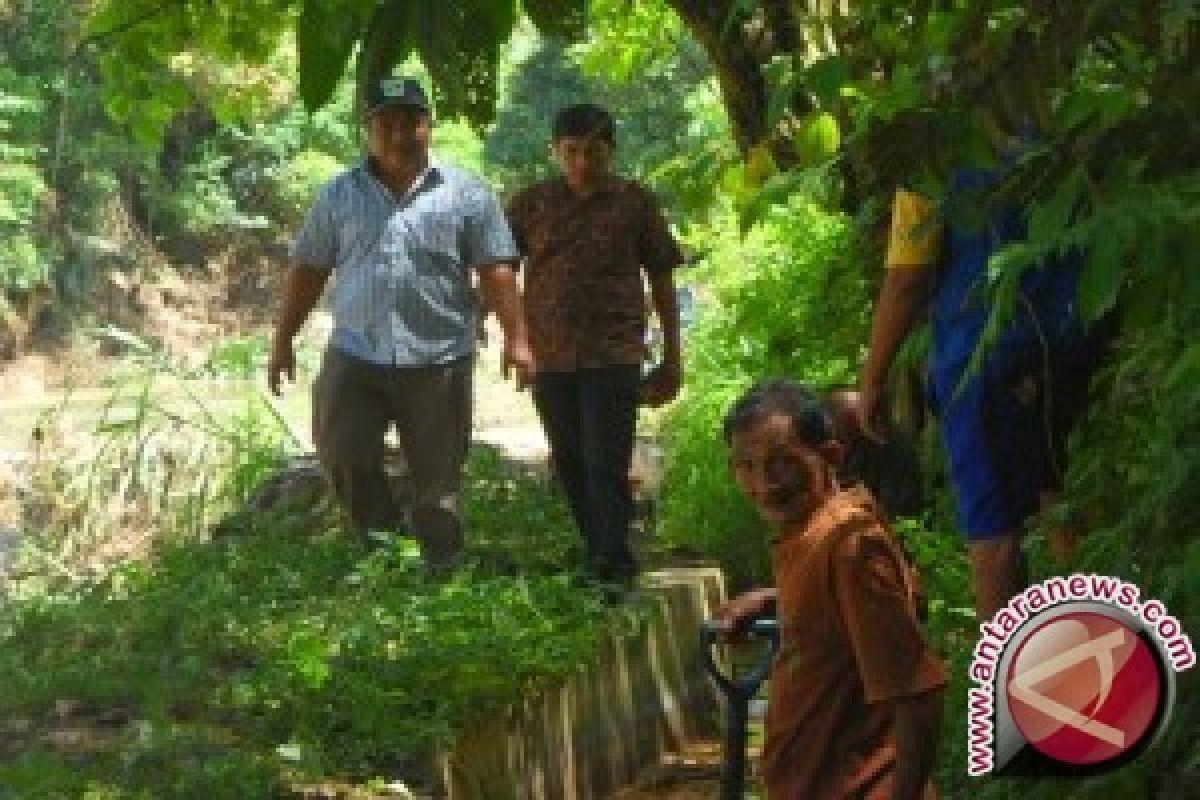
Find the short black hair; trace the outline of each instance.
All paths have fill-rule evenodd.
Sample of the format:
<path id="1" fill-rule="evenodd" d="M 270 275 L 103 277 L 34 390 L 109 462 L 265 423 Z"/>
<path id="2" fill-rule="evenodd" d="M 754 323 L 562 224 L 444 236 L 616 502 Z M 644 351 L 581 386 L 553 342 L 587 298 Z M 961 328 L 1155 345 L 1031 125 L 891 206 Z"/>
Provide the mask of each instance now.
<path id="1" fill-rule="evenodd" d="M 564 108 L 558 112 L 554 121 L 552 135 L 554 139 L 566 137 L 596 137 L 615 146 L 615 122 L 613 116 L 607 109 L 593 103 L 579 103 Z"/>
<path id="2" fill-rule="evenodd" d="M 805 445 L 815 447 L 836 439 L 835 422 L 824 398 L 815 391 L 793 380 L 772 377 L 755 384 L 736 401 L 727 413 L 723 421 L 722 433 L 726 444 L 731 444 L 734 435 L 745 431 L 770 414 L 781 413 L 791 418 L 794 432 Z"/>

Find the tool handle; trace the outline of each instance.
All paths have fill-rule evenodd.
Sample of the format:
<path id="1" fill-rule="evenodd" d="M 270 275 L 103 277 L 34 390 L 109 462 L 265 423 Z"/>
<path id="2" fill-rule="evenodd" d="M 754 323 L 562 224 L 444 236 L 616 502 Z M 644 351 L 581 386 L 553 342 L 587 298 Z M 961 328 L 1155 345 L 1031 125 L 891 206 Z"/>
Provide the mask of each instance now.
<path id="1" fill-rule="evenodd" d="M 712 619 L 705 621 L 702 629 L 706 670 L 722 690 L 731 697 L 748 700 L 754 695 L 769 672 L 780 643 L 779 624 L 775 617 L 758 617 L 752 619 L 744 628 L 744 634 L 747 638 L 764 642 L 765 646 L 755 664 L 746 672 L 739 676 L 724 673 L 716 662 L 715 648 L 731 631 L 718 621 Z"/>

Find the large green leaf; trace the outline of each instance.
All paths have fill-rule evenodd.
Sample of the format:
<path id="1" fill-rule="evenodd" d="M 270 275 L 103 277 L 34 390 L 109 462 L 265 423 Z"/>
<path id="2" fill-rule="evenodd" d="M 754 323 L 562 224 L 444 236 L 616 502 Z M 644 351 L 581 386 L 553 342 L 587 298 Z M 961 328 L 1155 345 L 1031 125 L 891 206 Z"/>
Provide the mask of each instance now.
<path id="1" fill-rule="evenodd" d="M 846 57 L 835 55 L 815 61 L 804 70 L 803 79 L 806 88 L 818 97 L 823 106 L 828 107 L 834 104 L 840 94 L 841 88 L 851 81 L 850 65 Z"/>
<path id="2" fill-rule="evenodd" d="M 500 46 L 508 37 L 512 29 L 503 30 L 504 24 L 515 20 L 515 16 L 498 7 L 508 0 L 461 0 L 457 3 L 428 8 L 424 13 L 428 23 L 421 28 L 417 46 L 422 60 L 434 78 L 435 90 L 443 116 L 465 116 L 475 127 L 483 127 L 495 117 L 496 83 Z"/>
<path id="3" fill-rule="evenodd" d="M 581 39 L 587 34 L 587 0 L 522 0 L 522 6 L 526 14 L 540 33 L 545 36 L 562 38 L 571 41 Z"/>
<path id="4" fill-rule="evenodd" d="M 1078 288 L 1078 297 L 1080 312 L 1086 321 L 1097 320 L 1114 306 L 1125 275 L 1125 263 L 1129 253 L 1129 242 L 1120 220 L 1098 217 L 1098 223 L 1094 226 L 1089 243 L 1088 258 L 1080 277 Z"/>
<path id="5" fill-rule="evenodd" d="M 362 32 L 362 24 L 358 12 L 359 4 L 353 1 L 305 0 L 297 25 L 297 44 L 299 63 L 299 89 L 306 108 L 311 112 L 327 103 L 344 71 L 351 52 Z"/>
<path id="6" fill-rule="evenodd" d="M 377 5 L 363 38 L 363 42 L 358 55 L 357 74 L 358 97 L 362 98 L 365 88 L 370 82 L 390 74 L 394 67 L 405 59 L 413 49 L 421 11 L 415 3 L 408 3 L 401 0 L 394 0 Z"/>
<path id="7" fill-rule="evenodd" d="M 1056 188 L 1051 196 L 1044 202 L 1038 204 L 1030 214 L 1028 232 L 1030 241 L 1040 246 L 1060 239 L 1077 212 L 1087 187 L 1086 172 L 1083 166 L 1077 166 Z"/>

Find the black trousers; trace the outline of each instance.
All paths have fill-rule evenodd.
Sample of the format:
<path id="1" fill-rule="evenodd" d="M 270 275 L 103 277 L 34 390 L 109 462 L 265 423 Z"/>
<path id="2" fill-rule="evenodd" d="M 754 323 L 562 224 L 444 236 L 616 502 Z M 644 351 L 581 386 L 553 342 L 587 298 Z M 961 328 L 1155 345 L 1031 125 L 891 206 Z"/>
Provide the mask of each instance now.
<path id="1" fill-rule="evenodd" d="M 589 570 L 601 578 L 623 579 L 633 575 L 636 565 L 628 542 L 634 505 L 628 475 L 632 457 L 640 381 L 640 367 L 634 364 L 536 374 L 533 391 L 535 405 L 550 444 L 553 465 L 566 494 L 574 519 L 583 537 Z"/>

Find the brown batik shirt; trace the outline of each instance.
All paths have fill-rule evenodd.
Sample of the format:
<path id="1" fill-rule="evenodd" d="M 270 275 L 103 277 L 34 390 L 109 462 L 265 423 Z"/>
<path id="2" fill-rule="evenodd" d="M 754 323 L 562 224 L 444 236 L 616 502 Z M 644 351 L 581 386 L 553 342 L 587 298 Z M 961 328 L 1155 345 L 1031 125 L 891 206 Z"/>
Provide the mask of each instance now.
<path id="1" fill-rule="evenodd" d="M 896 750 L 891 700 L 945 686 L 947 673 L 921 633 L 915 612 L 916 584 L 903 553 L 883 522 L 867 490 L 857 487 L 836 492 L 805 526 L 784 535 L 773 545 L 772 559 L 778 594 L 777 607 L 783 646 L 772 670 L 762 764 L 770 800 L 826 800 L 832 798 L 890 798 Z M 925 798 L 935 797 L 932 786 L 926 786 Z"/>
<path id="2" fill-rule="evenodd" d="M 560 176 L 517 193 L 508 207 L 509 222 L 524 260 L 524 302 L 529 339 L 539 371 L 572 371 L 580 368 L 640 364 L 644 358 L 646 305 L 641 272 L 654 273 L 673 269 L 683 260 L 653 194 L 635 182 L 610 176 L 588 197 L 578 196 Z"/>

